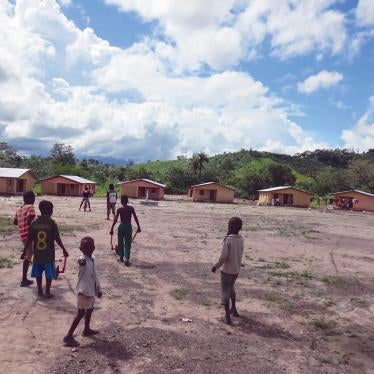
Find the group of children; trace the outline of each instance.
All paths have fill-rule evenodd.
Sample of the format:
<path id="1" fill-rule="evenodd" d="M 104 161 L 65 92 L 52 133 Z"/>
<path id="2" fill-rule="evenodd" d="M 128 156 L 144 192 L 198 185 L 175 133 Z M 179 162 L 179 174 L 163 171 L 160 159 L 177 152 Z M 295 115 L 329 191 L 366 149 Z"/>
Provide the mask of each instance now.
<path id="1" fill-rule="evenodd" d="M 29 286 L 34 282 L 26 277 L 31 261 L 32 265 L 31 277 L 36 278 L 39 297 L 48 298 L 54 297 L 50 291 L 52 280 L 56 279 L 55 256 L 55 241 L 60 247 L 65 257 L 69 256 L 61 240 L 57 224 L 51 217 L 53 213 L 53 206 L 52 202 L 45 200 L 40 201 L 39 206 L 40 214 L 37 218 L 33 205 L 35 201 L 35 194 L 31 191 L 23 194 L 24 204 L 17 210 L 14 224 L 18 225 L 21 239 L 24 247 L 21 257 L 23 264 L 22 278 L 20 286 L 25 287 Z M 74 339 L 73 335 L 81 319 L 85 316 L 85 326 L 82 336 L 89 336 L 99 333 L 89 327 L 94 306 L 95 296 L 102 298 L 102 293 L 96 267 L 96 260 L 93 254 L 95 247 L 94 238 L 87 236 L 81 240 L 79 249 L 82 253 L 77 262 L 78 269 L 77 296 L 77 313 L 67 334 L 63 340 L 65 345 L 70 347 L 79 346 L 78 342 Z M 224 323 L 232 324 L 231 316 L 239 317 L 236 307 L 235 283 L 240 270 L 244 246 L 244 241 L 239 232 L 242 227 L 242 220 L 238 217 L 232 217 L 229 221 L 227 234 L 224 240 L 221 255 L 218 261 L 212 268 L 212 272 L 216 272 L 218 268 L 222 267 L 221 274 L 222 302 L 225 309 Z M 128 266 L 130 262 L 132 235 L 132 225 L 131 221 L 133 216 L 137 226 L 137 232 L 141 232 L 139 221 L 133 207 L 128 204 L 128 197 L 124 194 L 121 198 L 122 207 L 117 209 L 110 232 L 111 236 L 119 217 L 121 222 L 118 228 L 118 252 L 121 262 Z M 46 284 L 45 293 L 42 287 L 42 276 L 45 272 Z"/>

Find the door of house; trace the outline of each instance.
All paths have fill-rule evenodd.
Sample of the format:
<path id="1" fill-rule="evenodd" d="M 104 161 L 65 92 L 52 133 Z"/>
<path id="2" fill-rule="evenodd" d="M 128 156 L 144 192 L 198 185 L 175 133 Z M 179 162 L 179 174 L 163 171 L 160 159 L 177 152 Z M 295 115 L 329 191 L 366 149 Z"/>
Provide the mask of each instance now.
<path id="1" fill-rule="evenodd" d="M 7 179 L 6 182 L 6 193 L 10 193 L 8 194 L 14 193 L 13 184 L 13 179 Z"/>
<path id="2" fill-rule="evenodd" d="M 138 192 L 138 197 L 141 198 L 145 198 L 146 196 L 146 188 L 144 187 L 139 187 Z"/>
<path id="3" fill-rule="evenodd" d="M 210 193 L 210 199 L 208 200 L 212 201 L 216 201 L 217 191 L 218 190 L 211 190 Z"/>
<path id="4" fill-rule="evenodd" d="M 58 184 L 57 185 L 57 193 L 62 195 L 66 194 L 65 184 L 60 183 Z"/>
<path id="5" fill-rule="evenodd" d="M 284 194 L 283 197 L 283 205 L 288 205 L 288 194 Z"/>
<path id="6" fill-rule="evenodd" d="M 19 193 L 23 193 L 25 190 L 25 180 L 21 179 L 18 179 L 17 181 L 16 192 Z"/>

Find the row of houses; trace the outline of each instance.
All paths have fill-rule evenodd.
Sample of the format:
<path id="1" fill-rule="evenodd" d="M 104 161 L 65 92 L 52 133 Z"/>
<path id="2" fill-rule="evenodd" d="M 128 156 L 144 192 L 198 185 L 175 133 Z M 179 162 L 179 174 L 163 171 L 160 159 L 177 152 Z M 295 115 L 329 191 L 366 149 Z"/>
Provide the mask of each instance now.
<path id="1" fill-rule="evenodd" d="M 51 195 L 80 196 L 86 187 L 93 195 L 96 191 L 96 183 L 87 179 L 78 176 L 66 175 L 59 175 L 40 180 L 41 190 L 41 194 Z M 312 194 L 301 190 L 291 186 L 280 186 L 271 188 L 259 190 L 258 205 L 276 206 L 309 207 L 311 202 Z M 0 168 L 0 194 L 5 194 L 9 195 L 20 194 L 28 190 L 32 190 L 36 179 L 30 169 Z M 225 186 L 216 182 L 208 182 L 191 186 L 188 191 L 188 195 L 193 201 L 202 202 L 210 202 L 233 203 L 235 192 L 233 188 Z M 118 183 L 120 184 L 121 194 L 125 194 L 132 198 L 136 198 L 158 200 L 163 200 L 165 192 L 166 185 L 147 179 L 137 179 Z M 357 190 L 346 191 L 333 193 L 334 198 L 332 202 L 335 208 L 345 208 L 360 211 L 374 211 L 374 194 Z"/>

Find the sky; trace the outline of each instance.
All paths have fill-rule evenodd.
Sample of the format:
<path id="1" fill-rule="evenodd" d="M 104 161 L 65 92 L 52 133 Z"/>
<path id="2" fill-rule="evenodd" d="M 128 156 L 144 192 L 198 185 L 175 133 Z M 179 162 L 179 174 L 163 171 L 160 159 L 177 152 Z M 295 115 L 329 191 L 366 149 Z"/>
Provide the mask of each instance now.
<path id="1" fill-rule="evenodd" d="M 362 152 L 374 147 L 374 0 L 190 0 L 186 2 L 169 0 L 0 0 L 0 138 L 26 155 L 37 154 L 45 155 L 55 142 L 72 145 L 78 157 L 142 161 L 170 159 L 202 151 L 210 155 L 247 149 L 293 154 L 323 148 L 347 148 Z"/>

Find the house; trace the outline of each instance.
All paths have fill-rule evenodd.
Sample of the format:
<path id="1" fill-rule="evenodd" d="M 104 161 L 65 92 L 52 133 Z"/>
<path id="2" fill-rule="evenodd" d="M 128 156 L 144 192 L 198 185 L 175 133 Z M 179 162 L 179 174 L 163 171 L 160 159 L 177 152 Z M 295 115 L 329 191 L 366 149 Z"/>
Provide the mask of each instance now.
<path id="1" fill-rule="evenodd" d="M 355 211 L 370 211 L 374 212 L 374 194 L 358 190 L 352 190 L 348 191 L 338 192 L 330 194 L 335 197 L 333 204 L 333 209 L 351 209 Z"/>
<path id="2" fill-rule="evenodd" d="M 48 178 L 44 178 L 40 180 L 42 194 L 51 195 L 76 196 L 81 196 L 87 186 L 92 195 L 96 192 L 96 183 L 94 182 L 78 176 L 68 175 L 59 175 L 57 176 L 50 177 Z"/>
<path id="3" fill-rule="evenodd" d="M 259 196 L 258 205 L 269 205 L 301 207 L 309 207 L 311 201 L 312 193 L 300 190 L 294 187 L 290 186 L 281 186 L 259 190 Z"/>
<path id="4" fill-rule="evenodd" d="M 213 202 L 230 203 L 234 202 L 235 189 L 231 188 L 223 185 L 216 182 L 208 182 L 205 183 L 194 185 L 190 187 L 188 192 L 188 196 L 192 198 L 193 201 L 204 202 Z"/>
<path id="5" fill-rule="evenodd" d="M 160 200 L 164 199 L 164 195 L 165 185 L 148 179 L 137 179 L 133 180 L 125 181 L 119 183 L 120 187 L 121 195 L 126 195 L 131 198 L 138 198 L 145 199 Z"/>
<path id="6" fill-rule="evenodd" d="M 27 191 L 31 191 L 33 189 L 36 179 L 34 175 L 30 169 L 8 168 L 0 168 L 0 194 L 5 195 L 11 195 L 22 194 Z"/>

